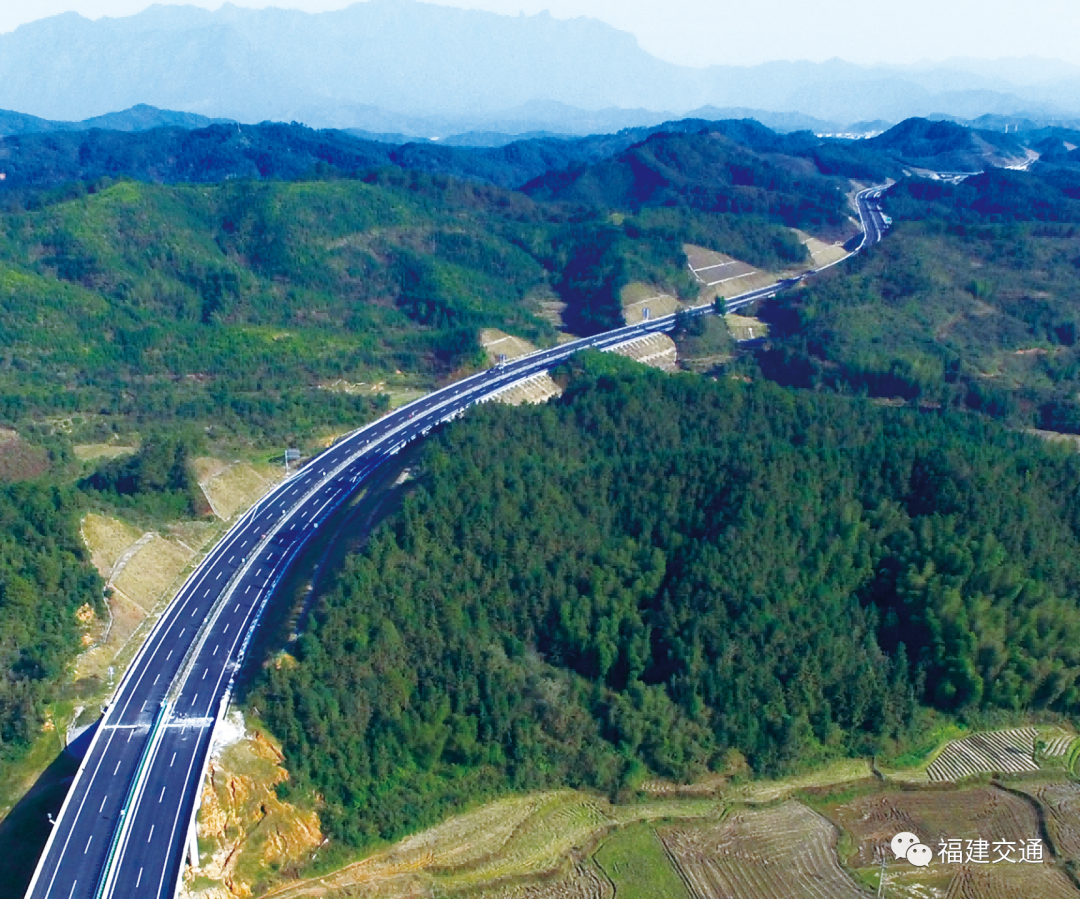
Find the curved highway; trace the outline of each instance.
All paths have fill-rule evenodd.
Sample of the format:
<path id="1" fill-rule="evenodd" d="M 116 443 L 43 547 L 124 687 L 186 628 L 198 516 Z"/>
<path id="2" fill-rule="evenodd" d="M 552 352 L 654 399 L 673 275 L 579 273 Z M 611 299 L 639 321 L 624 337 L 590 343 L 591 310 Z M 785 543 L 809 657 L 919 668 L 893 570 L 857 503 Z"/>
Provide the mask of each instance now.
<path id="1" fill-rule="evenodd" d="M 101 897 L 173 897 L 179 889 L 185 853 L 194 850 L 194 819 L 215 726 L 229 701 L 234 677 L 267 602 L 286 569 L 323 520 L 354 493 L 388 456 L 470 405 L 550 368 L 583 348 L 610 349 L 648 333 L 667 331 L 674 327 L 674 316 L 665 316 L 518 358 L 440 389 L 348 435 L 267 494 L 238 521 L 192 573 L 149 636 L 114 693 L 65 800 L 27 892 L 27 899 L 97 899 Z M 856 195 L 864 235 L 857 249 L 878 242 L 886 225 L 876 204 L 882 188 L 871 188 Z M 729 300 L 726 308 L 736 310 L 775 293 L 792 282 L 780 282 Z M 692 315 L 710 314 L 711 304 L 689 310 Z"/>

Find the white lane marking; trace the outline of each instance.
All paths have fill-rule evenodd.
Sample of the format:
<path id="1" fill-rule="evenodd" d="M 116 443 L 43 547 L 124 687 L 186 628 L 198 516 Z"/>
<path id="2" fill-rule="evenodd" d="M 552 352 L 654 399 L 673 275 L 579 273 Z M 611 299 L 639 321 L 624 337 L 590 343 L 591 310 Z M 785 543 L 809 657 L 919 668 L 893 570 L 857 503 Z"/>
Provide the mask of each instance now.
<path id="1" fill-rule="evenodd" d="M 235 555 L 231 555 L 229 559 L 229 564 L 232 564 L 235 558 Z"/>
<path id="2" fill-rule="evenodd" d="M 220 579 L 222 572 L 220 569 L 217 574 L 215 579 Z"/>
<path id="3" fill-rule="evenodd" d="M 99 756 L 89 781 L 92 785 L 107 756 L 116 732 L 117 731 L 113 730 Z M 81 816 L 86 802 L 89 796 L 89 789 L 83 796 L 75 813 L 74 821 L 77 822 Z M 65 855 L 74 831 L 74 824 L 69 829 L 60 853 L 61 858 Z M 61 868 L 57 866 L 54 870 L 45 893 L 46 896 L 51 892 Z M 77 883 L 77 879 L 72 885 L 72 893 Z M 118 760 L 117 769 L 120 765 Z"/>
<path id="4" fill-rule="evenodd" d="M 69 899 L 73 896 L 76 887 L 78 882 L 79 881 L 75 880 L 72 885 L 71 891 L 69 893 Z"/>
<path id="5" fill-rule="evenodd" d="M 171 657 L 172 655 L 172 650 L 170 650 L 170 652 L 167 657 Z M 303 515 L 303 518 L 308 518 L 308 515 Z M 311 477 L 310 477 L 306 480 L 311 480 Z M 219 572 L 218 577 L 220 577 L 220 573 Z M 174 755 L 174 760 L 175 758 L 175 753 Z M 163 646 L 162 648 L 164 648 Z M 223 671 L 222 673 L 224 673 Z M 324 471 L 325 473 L 325 470 Z M 207 573 L 208 575 L 208 572 Z"/>
<path id="6" fill-rule="evenodd" d="M 223 634 L 227 633 L 228 627 L 229 629 L 229 624 L 226 624 L 225 627 L 222 632 Z"/>
<path id="7" fill-rule="evenodd" d="M 208 672 L 208 667 L 206 668 L 204 668 L 204 673 L 201 679 L 205 679 L 206 675 Z"/>
<path id="8" fill-rule="evenodd" d="M 234 609 L 234 613 L 238 612 L 240 608 L 240 604 L 239 601 L 236 605 L 236 606 Z"/>
<path id="9" fill-rule="evenodd" d="M 194 606 L 192 609 L 191 617 L 195 616 L 198 610 L 198 606 Z"/>
<path id="10" fill-rule="evenodd" d="M 197 700 L 198 696 L 197 692 L 193 698 L 191 705 L 194 706 L 194 705 Z"/>
<path id="11" fill-rule="evenodd" d="M 173 652 L 171 649 L 166 657 L 166 661 L 168 661 L 173 653 Z"/>
<path id="12" fill-rule="evenodd" d="M 124 742 L 130 742 L 130 740 L 134 733 L 134 729 L 133 729 L 129 731 L 129 735 L 127 741 Z"/>
<path id="13" fill-rule="evenodd" d="M 108 798 L 108 795 L 106 794 L 102 801 L 101 805 L 99 808 L 99 814 L 103 811 L 104 805 Z"/>
<path id="14" fill-rule="evenodd" d="M 177 753 L 175 752 L 174 752 L 171 759 L 169 767 L 172 768 L 173 764 L 175 761 Z"/>
<path id="15" fill-rule="evenodd" d="M 163 785 L 159 799 L 159 804 L 162 802 L 166 788 Z"/>
<path id="16" fill-rule="evenodd" d="M 139 872 L 137 878 L 136 888 L 138 888 L 140 884 L 143 873 L 144 868 L 140 866 Z"/>
<path id="17" fill-rule="evenodd" d="M 246 586 L 245 592 L 245 596 L 250 590 L 251 586 L 250 584 Z"/>
<path id="18" fill-rule="evenodd" d="M 93 838 L 92 834 L 88 840 L 85 848 L 84 849 L 84 854 L 87 854 L 89 848 L 91 844 Z"/>
<path id="19" fill-rule="evenodd" d="M 212 652 L 212 656 L 216 656 L 216 654 L 219 648 L 220 648 L 220 644 L 216 645 L 215 644 L 215 648 L 213 654 Z"/>
<path id="20" fill-rule="evenodd" d="M 152 838 L 155 825 L 152 824 L 148 835 L 147 843 L 149 843 L 150 842 Z"/>
<path id="21" fill-rule="evenodd" d="M 186 628 L 183 628 L 178 636 L 177 640 L 178 639 L 181 638 L 186 631 Z"/>
<path id="22" fill-rule="evenodd" d="M 155 685 L 157 684 L 160 677 L 160 672 L 157 676 L 156 674 L 153 684 Z"/>
<path id="23" fill-rule="evenodd" d="M 170 869 L 169 859 L 176 842 L 177 828 L 179 824 L 181 811 L 183 803 L 178 802 L 173 804 L 174 812 L 174 819 L 167 843 L 165 862 L 163 866 L 158 888 L 154 895 L 156 899 L 163 895 L 165 879 Z M 186 783 L 191 778 L 196 758 L 199 752 L 195 751 L 191 755 L 185 780 Z"/>
<path id="24" fill-rule="evenodd" d="M 122 760 L 118 759 L 117 763 L 114 769 L 114 775 L 112 776 L 116 776 Z"/>

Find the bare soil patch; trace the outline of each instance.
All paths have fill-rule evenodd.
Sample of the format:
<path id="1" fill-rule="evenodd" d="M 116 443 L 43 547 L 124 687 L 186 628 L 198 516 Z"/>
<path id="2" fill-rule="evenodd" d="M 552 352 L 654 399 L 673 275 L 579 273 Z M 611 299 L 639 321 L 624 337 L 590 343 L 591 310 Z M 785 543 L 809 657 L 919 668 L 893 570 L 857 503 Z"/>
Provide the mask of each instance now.
<path id="1" fill-rule="evenodd" d="M 259 471 L 246 462 L 223 463 L 219 460 L 201 458 L 194 461 L 199 478 L 199 483 L 215 515 L 225 521 L 231 520 L 237 513 L 245 510 L 266 493 L 275 482 L 284 476 L 284 471 L 276 469 Z"/>
<path id="2" fill-rule="evenodd" d="M 282 767 L 280 747 L 267 738 L 259 727 L 243 733 L 240 740 L 226 747 L 211 761 L 203 792 L 199 823 L 200 844 L 204 847 L 199 868 L 185 872 L 189 885 L 198 876 L 221 882 L 234 895 L 250 895 L 252 885 L 267 867 L 288 867 L 307 860 L 323 841 L 317 816 L 312 811 L 303 811 L 276 797 L 275 786 L 289 779 L 288 772 Z"/>
<path id="3" fill-rule="evenodd" d="M 614 348 L 611 352 L 633 359 L 643 364 L 671 372 L 678 371 L 678 355 L 676 343 L 666 334 L 650 334 Z"/>
<path id="4" fill-rule="evenodd" d="M 138 446 L 130 446 L 114 444 L 101 443 L 97 444 L 83 444 L 74 446 L 73 451 L 77 458 L 83 461 L 90 461 L 103 458 L 110 459 L 133 454 L 138 451 Z"/>
<path id="5" fill-rule="evenodd" d="M 561 394 L 563 389 L 554 381 L 549 372 L 541 372 L 515 384 L 511 387 L 496 394 L 491 400 L 511 405 L 519 405 L 527 403 L 541 403 Z"/>
<path id="6" fill-rule="evenodd" d="M 949 887 L 945 899 L 1036 899 L 1076 899 L 1080 895 L 1067 877 L 1060 871 L 1048 865 L 970 865 L 957 873 Z"/>
<path id="7" fill-rule="evenodd" d="M 936 850 L 942 839 L 985 839 L 989 841 L 1005 840 L 1020 843 L 1040 837 L 1038 816 L 1032 804 L 1019 796 L 992 786 L 958 790 L 923 790 L 882 792 L 862 797 L 837 807 L 830 815 L 852 837 L 855 847 L 847 862 L 854 867 L 869 867 L 879 863 L 883 856 L 893 857 L 888 845 L 894 835 L 905 830 L 916 833 L 925 844 Z"/>
<path id="8" fill-rule="evenodd" d="M 677 298 L 641 282 L 632 282 L 623 288 L 621 296 L 624 317 L 627 324 L 637 324 L 644 320 L 647 309 L 650 320 L 674 313 L 685 306 Z"/>
<path id="9" fill-rule="evenodd" d="M 813 268 L 818 268 L 838 261 L 849 255 L 842 243 L 829 243 L 800 230 L 794 229 L 800 240 L 810 253 Z"/>
<path id="10" fill-rule="evenodd" d="M 659 829 L 660 837 L 680 870 L 685 882 L 696 899 L 804 899 L 863 899 L 867 896 L 840 867 L 836 857 L 837 831 L 829 822 L 800 803 L 789 801 L 773 808 L 736 812 L 721 824 L 709 828 L 672 826 Z"/>
<path id="11" fill-rule="evenodd" d="M 1061 781 L 1023 789 L 1038 800 L 1045 811 L 1046 827 L 1057 850 L 1061 855 L 1075 861 L 1080 861 L 1080 785 L 1072 781 Z"/>
<path id="12" fill-rule="evenodd" d="M 81 526 L 82 537 L 90 552 L 92 562 L 104 579 L 109 579 L 117 562 L 128 548 L 132 546 L 142 535 L 139 530 L 128 524 L 117 519 L 89 512 L 83 519 Z"/>
<path id="13" fill-rule="evenodd" d="M 537 348 L 529 342 L 496 329 L 483 329 L 481 333 L 481 343 L 485 350 L 491 363 L 497 362 L 500 355 L 504 355 L 507 360 L 516 358 L 534 352 Z"/>

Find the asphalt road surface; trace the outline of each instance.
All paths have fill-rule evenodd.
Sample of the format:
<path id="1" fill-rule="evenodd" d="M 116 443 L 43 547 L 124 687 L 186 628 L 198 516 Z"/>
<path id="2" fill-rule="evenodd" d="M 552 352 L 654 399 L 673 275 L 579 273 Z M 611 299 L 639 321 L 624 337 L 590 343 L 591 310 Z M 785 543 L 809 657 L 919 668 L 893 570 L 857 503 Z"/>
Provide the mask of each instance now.
<path id="1" fill-rule="evenodd" d="M 229 699 L 234 676 L 269 597 L 286 569 L 320 524 L 392 454 L 468 406 L 549 368 L 584 348 L 609 349 L 646 334 L 671 330 L 675 316 L 665 316 L 515 359 L 438 390 L 345 437 L 269 493 L 239 520 L 191 575 L 143 645 L 108 706 L 54 826 L 26 896 L 30 899 L 96 899 L 100 897 L 173 897 L 178 888 L 195 808 L 208 760 L 214 726 Z M 856 196 L 864 234 L 858 249 L 879 241 L 886 226 L 877 203 L 882 189 L 872 187 Z M 727 309 L 734 311 L 774 294 L 791 283 L 781 282 L 728 300 Z M 712 313 L 710 304 L 690 310 L 694 316 Z"/>

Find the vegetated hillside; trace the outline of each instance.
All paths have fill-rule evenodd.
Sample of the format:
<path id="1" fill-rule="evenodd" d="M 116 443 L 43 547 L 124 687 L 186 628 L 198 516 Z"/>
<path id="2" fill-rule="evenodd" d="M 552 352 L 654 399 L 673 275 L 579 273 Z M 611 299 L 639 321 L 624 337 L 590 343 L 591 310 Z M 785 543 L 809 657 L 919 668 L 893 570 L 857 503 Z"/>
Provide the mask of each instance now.
<path id="1" fill-rule="evenodd" d="M 886 206 L 898 222 L 883 243 L 839 272 L 814 278 L 804 289 L 781 297 L 762 311 L 772 324 L 772 345 L 757 352 L 764 374 L 784 384 L 860 391 L 927 404 L 966 406 L 1019 425 L 1080 433 L 1080 344 L 1080 205 L 1068 192 L 1073 174 L 1040 166 L 1034 173 L 991 171 L 955 186 L 923 181 L 902 182 L 887 195 Z"/>
<path id="2" fill-rule="evenodd" d="M 294 654 L 262 668 L 247 699 L 281 739 L 298 786 L 323 801 L 322 820 L 335 837 L 355 844 L 403 833 L 481 795 L 560 784 L 585 785 L 616 793 L 656 774 L 682 780 L 723 766 L 728 751 L 740 750 L 758 772 L 777 772 L 839 755 L 896 753 L 919 728 L 929 707 L 964 718 L 997 710 L 1078 712 L 1080 665 L 1080 457 L 970 416 L 926 414 L 758 383 L 663 375 L 599 354 L 581 359 L 562 398 L 542 407 L 482 407 L 434 437 L 423 453 L 413 494 L 333 578 Z"/>
<path id="3" fill-rule="evenodd" d="M 533 316 L 531 292 L 548 283 L 542 264 L 496 232 L 499 205 L 509 219 L 523 205 L 528 220 L 533 203 L 490 189 L 442 185 L 402 176 L 401 183 L 323 182 L 185 187 L 120 183 L 99 192 L 6 218 L 0 248 L 0 300 L 6 313 L 0 333 L 0 412 L 9 422 L 71 412 L 134 425 L 182 420 L 205 422 L 221 431 L 302 439 L 322 425 L 359 425 L 376 410 L 371 399 L 313 389 L 317 384 L 338 378 L 362 380 L 404 369 L 430 380 L 472 359 L 478 353 L 477 330 L 495 323 L 539 339 L 551 335 L 551 327 Z"/>
<path id="4" fill-rule="evenodd" d="M 31 202 L 40 190 L 77 180 L 90 181 L 107 176 L 161 182 L 213 182 L 235 179 L 297 179 L 318 172 L 353 177 L 381 167 L 395 167 L 489 182 L 514 189 L 549 172 L 593 164 L 622 152 L 657 133 L 717 132 L 755 153 L 783 154 L 808 160 L 823 173 L 878 181 L 900 172 L 895 162 L 852 142 L 820 139 L 808 132 L 782 136 L 750 120 L 713 122 L 692 119 L 574 139 L 544 138 L 517 140 L 498 147 L 453 146 L 429 141 L 409 142 L 399 145 L 361 138 L 344 131 L 314 130 L 297 124 L 215 125 L 205 128 L 165 127 L 126 133 L 137 110 L 105 117 L 90 130 L 41 132 L 43 127 L 32 122 L 24 123 L 24 131 L 0 142 L 0 169 L 6 177 L 0 185 L 0 196 L 8 205 Z"/>
<path id="5" fill-rule="evenodd" d="M 880 135 L 864 142 L 864 147 L 908 164 L 940 171 L 968 171 L 981 170 L 991 165 L 1003 166 L 1023 161 L 1027 156 L 1019 136 L 969 128 L 947 121 L 931 121 L 920 118 L 911 118 L 902 122 Z"/>
<path id="6" fill-rule="evenodd" d="M 706 131 L 695 134 L 659 133 L 624 152 L 585 169 L 551 173 L 522 187 L 530 196 L 635 211 L 648 207 L 684 206 L 705 213 L 763 217 L 790 226 L 825 232 L 839 230 L 846 219 L 846 200 L 838 182 L 819 175 L 813 167 L 772 156 L 762 156 L 722 134 Z M 753 131 L 767 131 L 759 126 Z"/>
<path id="7" fill-rule="evenodd" d="M 1032 173 L 995 169 L 964 179 L 959 184 L 923 179 L 906 179 L 890 189 L 886 202 L 889 210 L 895 218 L 911 221 L 942 220 L 949 222 L 954 231 L 962 229 L 964 224 L 998 224 L 1028 222 L 1080 223 L 1080 167 L 1044 164 L 1040 162 Z"/>
<path id="8" fill-rule="evenodd" d="M 6 314 L 0 332 L 0 417 L 16 423 L 58 415 L 82 417 L 81 430 L 185 421 L 243 437 L 311 439 L 313 428 L 360 424 L 378 410 L 380 400 L 314 389 L 331 380 L 372 383 L 399 374 L 428 383 L 483 360 L 477 337 L 482 327 L 498 327 L 542 343 L 555 341 L 553 325 L 537 317 L 541 301 L 563 298 L 570 327 L 584 333 L 622 323 L 619 291 L 628 280 L 642 280 L 691 297 L 696 289 L 686 271 L 679 220 L 611 223 L 605 211 L 584 216 L 488 186 L 388 169 L 362 180 L 170 186 L 122 182 L 88 193 L 76 184 L 64 200 L 0 219 L 0 302 Z M 766 246 L 777 226 L 751 222 L 742 230 Z"/>
<path id="9" fill-rule="evenodd" d="M 100 577 L 90 566 L 78 529 L 78 505 L 73 491 L 41 483 L 0 485 L 0 768 L 21 757 L 41 731 L 46 704 L 55 698 L 55 690 L 72 656 L 81 648 L 77 611 L 84 605 L 103 613 Z"/>

